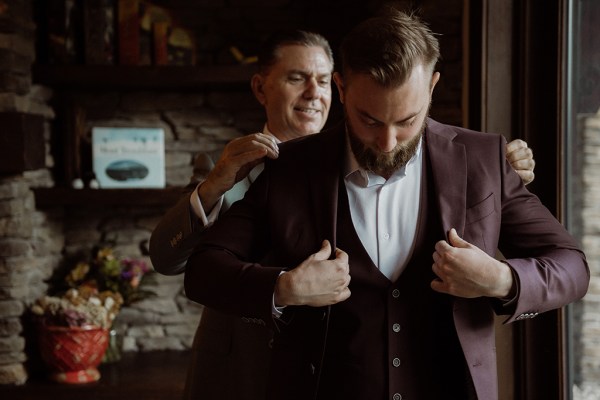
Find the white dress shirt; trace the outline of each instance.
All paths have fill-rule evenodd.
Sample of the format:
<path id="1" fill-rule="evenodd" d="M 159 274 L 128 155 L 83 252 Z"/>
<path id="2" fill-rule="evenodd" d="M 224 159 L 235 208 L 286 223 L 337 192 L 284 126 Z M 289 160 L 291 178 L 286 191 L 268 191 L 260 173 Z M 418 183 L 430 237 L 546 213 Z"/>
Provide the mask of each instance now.
<path id="1" fill-rule="evenodd" d="M 400 169 L 387 179 L 365 170 L 359 166 L 348 143 L 347 152 L 345 175 L 345 183 L 348 195 L 350 210 L 355 229 L 362 243 L 373 262 L 390 281 L 395 282 L 403 271 L 413 251 L 417 224 L 420 200 L 422 168 L 422 139 L 415 154 L 404 167 Z"/>

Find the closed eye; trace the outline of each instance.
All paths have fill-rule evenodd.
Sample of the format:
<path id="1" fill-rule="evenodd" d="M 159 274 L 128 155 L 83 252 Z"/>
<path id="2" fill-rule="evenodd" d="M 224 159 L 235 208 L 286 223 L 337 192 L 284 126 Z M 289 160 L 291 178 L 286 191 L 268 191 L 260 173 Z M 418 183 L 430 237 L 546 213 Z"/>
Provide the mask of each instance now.
<path id="1" fill-rule="evenodd" d="M 404 127 L 411 127 L 414 123 L 416 120 L 416 118 L 412 117 L 414 118 L 408 119 L 410 120 L 403 121 L 399 123 L 399 126 Z"/>
<path id="2" fill-rule="evenodd" d="M 318 79 L 318 84 L 323 87 L 326 87 L 330 85 L 331 84 L 331 80 L 330 76 L 326 76 L 328 77 L 323 77 Z"/>
<path id="3" fill-rule="evenodd" d="M 381 122 L 370 118 L 363 118 L 362 122 L 366 127 L 373 128 L 377 127 L 381 125 Z"/>

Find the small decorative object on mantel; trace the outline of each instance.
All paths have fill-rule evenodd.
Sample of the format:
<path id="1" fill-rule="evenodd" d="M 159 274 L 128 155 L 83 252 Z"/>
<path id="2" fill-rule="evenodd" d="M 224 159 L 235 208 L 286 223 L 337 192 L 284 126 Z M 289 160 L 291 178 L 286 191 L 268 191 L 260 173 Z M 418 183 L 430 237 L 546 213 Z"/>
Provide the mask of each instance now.
<path id="1" fill-rule="evenodd" d="M 50 296 L 45 296 L 39 299 L 32 305 L 31 310 L 36 320 L 38 331 L 38 341 L 42 358 L 50 370 L 50 378 L 55 381 L 63 383 L 85 383 L 97 381 L 101 378 L 97 367 L 101 362 L 109 342 L 109 329 L 118 312 L 123 300 L 120 294 L 109 291 L 99 293 L 91 289 L 80 290 L 70 289 L 62 297 Z"/>
<path id="2" fill-rule="evenodd" d="M 72 181 L 72 187 L 75 189 L 82 189 L 84 188 L 84 184 L 82 180 L 83 179 L 77 178 Z"/>

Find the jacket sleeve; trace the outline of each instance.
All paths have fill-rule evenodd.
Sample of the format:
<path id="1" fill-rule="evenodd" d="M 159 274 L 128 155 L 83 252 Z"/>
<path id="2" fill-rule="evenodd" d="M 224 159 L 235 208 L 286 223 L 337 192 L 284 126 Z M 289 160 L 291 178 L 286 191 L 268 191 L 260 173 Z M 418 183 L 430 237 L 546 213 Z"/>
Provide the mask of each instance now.
<path id="1" fill-rule="evenodd" d="M 186 296 L 192 300 L 223 312 L 251 318 L 257 318 L 270 325 L 272 320 L 272 301 L 276 281 L 282 269 L 270 266 L 268 253 L 271 242 L 269 235 L 268 211 L 269 173 L 267 167 L 251 186 L 243 199 L 237 202 L 203 235 L 195 252 L 189 259 L 185 268 L 185 286 Z"/>
<path id="2" fill-rule="evenodd" d="M 201 178 L 206 175 L 213 165 L 211 159 L 205 154 L 201 154 L 194 160 L 194 173 L 190 182 L 186 187 L 180 200 L 170 209 L 166 212 L 152 232 L 149 246 L 150 256 L 153 267 L 158 272 L 165 275 L 176 275 L 184 272 L 186 262 L 196 246 L 205 227 L 195 215 L 190 205 L 190 196 Z"/>
<path id="3" fill-rule="evenodd" d="M 499 245 L 506 262 L 512 269 L 518 285 L 518 293 L 507 322 L 534 317 L 540 313 L 559 308 L 582 298 L 587 291 L 590 277 L 589 268 L 584 254 L 576 241 L 542 203 L 539 199 L 524 187 L 508 162 L 504 160 L 501 200 L 501 228 Z M 505 145 L 500 146 L 503 160 Z"/>

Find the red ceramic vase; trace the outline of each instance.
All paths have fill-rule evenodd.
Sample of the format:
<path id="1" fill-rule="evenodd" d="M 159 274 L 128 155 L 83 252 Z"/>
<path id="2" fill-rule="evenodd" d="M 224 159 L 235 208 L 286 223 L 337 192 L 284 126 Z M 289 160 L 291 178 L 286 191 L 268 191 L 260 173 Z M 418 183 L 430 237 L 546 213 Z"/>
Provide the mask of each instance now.
<path id="1" fill-rule="evenodd" d="M 108 330 L 95 326 L 73 327 L 51 326 L 40 326 L 39 337 L 40 350 L 42 358 L 50 370 L 50 378 L 55 381 L 63 383 L 85 383 L 97 381 L 101 378 L 97 367 L 101 362 L 108 345 Z"/>

